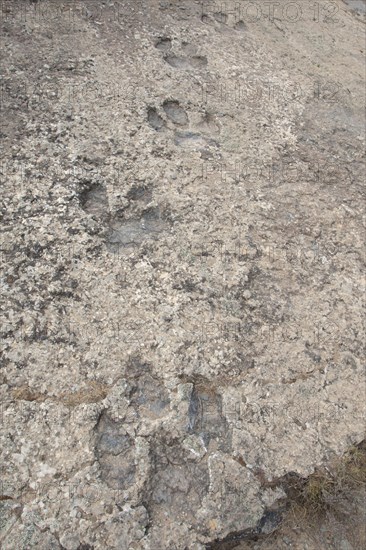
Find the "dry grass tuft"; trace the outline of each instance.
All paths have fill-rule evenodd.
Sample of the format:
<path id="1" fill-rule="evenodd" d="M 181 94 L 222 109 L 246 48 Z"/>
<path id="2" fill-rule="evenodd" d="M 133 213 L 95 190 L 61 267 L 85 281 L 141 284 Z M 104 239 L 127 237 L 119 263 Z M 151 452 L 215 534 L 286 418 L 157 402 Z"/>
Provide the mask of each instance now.
<path id="1" fill-rule="evenodd" d="M 281 485 L 288 495 L 285 512 L 281 524 L 277 530 L 268 535 L 244 542 L 239 545 L 233 544 L 230 548 L 237 548 L 241 550 L 276 550 L 284 547 L 284 540 L 290 540 L 294 547 L 322 550 L 337 550 L 343 546 L 355 550 L 366 548 L 366 513 L 366 439 L 358 445 L 353 446 L 343 456 L 336 459 L 326 468 L 319 469 L 307 478 L 303 479 L 296 476 L 287 476 L 286 480 L 282 480 Z"/>
<path id="2" fill-rule="evenodd" d="M 12 395 L 14 399 L 18 400 L 44 402 L 47 398 L 53 401 L 60 402 L 68 406 L 73 407 L 82 404 L 89 404 L 98 402 L 104 399 L 108 393 L 108 388 L 106 385 L 96 381 L 90 382 L 86 388 L 71 393 L 69 392 L 63 392 L 60 397 L 50 398 L 46 395 L 36 391 L 32 390 L 26 385 L 18 387 L 12 390 Z"/>
<path id="3" fill-rule="evenodd" d="M 106 385 L 92 380 L 86 388 L 72 393 L 65 392 L 61 394 L 60 401 L 67 405 L 73 407 L 82 404 L 89 404 L 98 402 L 102 400 L 106 397 L 108 393 Z"/>
<path id="4" fill-rule="evenodd" d="M 17 400 L 34 401 L 43 401 L 47 398 L 44 395 L 39 392 L 30 389 L 28 385 L 24 385 L 16 388 L 12 390 L 12 394 L 13 398 Z"/>
<path id="5" fill-rule="evenodd" d="M 326 469 L 318 470 L 307 479 L 301 490 L 295 503 L 298 508 L 302 508 L 304 515 L 310 517 L 314 515 L 318 516 L 325 513 L 334 512 L 340 512 L 349 502 L 352 498 L 353 491 L 366 487 L 366 443 L 362 442 L 360 445 L 352 447 L 343 457 L 337 459 Z"/>

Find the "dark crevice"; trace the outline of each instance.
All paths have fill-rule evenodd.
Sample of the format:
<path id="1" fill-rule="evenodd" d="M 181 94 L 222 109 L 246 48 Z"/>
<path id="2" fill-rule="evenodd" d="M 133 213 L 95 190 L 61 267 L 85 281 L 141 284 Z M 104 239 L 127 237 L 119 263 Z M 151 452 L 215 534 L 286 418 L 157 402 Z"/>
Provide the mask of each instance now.
<path id="1" fill-rule="evenodd" d="M 210 543 L 206 544 L 206 550 L 232 550 L 242 542 L 245 541 L 256 541 L 261 537 L 263 537 L 275 531 L 280 526 L 286 507 L 283 503 L 280 508 L 276 510 L 267 510 L 257 524 L 255 528 L 251 529 L 251 528 L 240 531 L 233 532 L 222 539 L 217 539 Z"/>

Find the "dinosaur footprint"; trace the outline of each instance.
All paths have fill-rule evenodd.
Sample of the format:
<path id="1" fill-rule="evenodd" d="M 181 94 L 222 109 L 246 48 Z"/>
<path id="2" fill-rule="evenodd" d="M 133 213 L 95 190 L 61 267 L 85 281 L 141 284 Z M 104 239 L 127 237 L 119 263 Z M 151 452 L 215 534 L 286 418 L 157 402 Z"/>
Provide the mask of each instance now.
<path id="1" fill-rule="evenodd" d="M 194 69 L 201 68 L 207 65 L 207 60 L 206 56 L 193 56 L 187 57 L 172 55 L 164 56 L 164 60 L 172 67 L 185 70 L 190 69 Z"/>
<path id="2" fill-rule="evenodd" d="M 188 124 L 188 117 L 186 112 L 177 100 L 165 100 L 162 106 L 163 111 L 167 119 L 175 125 L 184 126 Z M 159 114 L 158 110 L 154 107 L 149 107 L 147 111 L 147 116 L 148 122 L 153 129 L 159 131 L 165 128 L 167 124 L 166 120 Z"/>
<path id="3" fill-rule="evenodd" d="M 156 43 L 155 42 L 155 46 L 158 50 L 163 51 L 165 52 L 170 50 L 171 48 L 171 44 L 172 42 L 170 38 L 166 37 L 160 37 Z"/>
<path id="4" fill-rule="evenodd" d="M 169 120 L 178 125 L 186 125 L 188 122 L 188 117 L 184 109 L 180 105 L 178 101 L 168 100 L 163 103 L 163 108 L 165 113 Z"/>
<path id="5" fill-rule="evenodd" d="M 149 123 L 151 127 L 157 131 L 161 130 L 162 129 L 166 126 L 166 124 L 162 117 L 158 114 L 157 110 L 153 107 L 149 107 L 147 113 L 147 118 Z"/>
<path id="6" fill-rule="evenodd" d="M 163 58 L 166 63 L 175 68 L 184 70 L 193 69 L 198 69 L 207 66 L 207 60 L 206 56 L 196 55 L 196 46 L 187 42 L 183 42 L 181 45 L 181 50 L 182 54 L 178 54 L 170 53 L 172 46 L 172 40 L 168 37 L 160 37 L 155 44 L 156 48 L 165 54 Z"/>

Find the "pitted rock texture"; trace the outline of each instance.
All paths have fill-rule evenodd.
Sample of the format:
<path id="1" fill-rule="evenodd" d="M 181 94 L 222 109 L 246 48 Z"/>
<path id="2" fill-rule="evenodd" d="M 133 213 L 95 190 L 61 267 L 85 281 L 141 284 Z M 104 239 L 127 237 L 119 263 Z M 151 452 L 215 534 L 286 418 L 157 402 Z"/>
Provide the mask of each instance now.
<path id="1" fill-rule="evenodd" d="M 15 0 L 2 6 L 2 190 L 1 461 L 1 545 L 3 549 L 199 550 L 276 529 L 286 493 L 274 481 L 292 475 L 305 477 L 364 438 L 363 291 L 364 61 L 365 16 L 360 2 L 298 3 L 297 12 L 283 0 L 271 7 L 255 0 L 255 13 L 246 3 L 148 0 L 55 2 Z M 342 538 L 328 547 L 342 548 Z"/>

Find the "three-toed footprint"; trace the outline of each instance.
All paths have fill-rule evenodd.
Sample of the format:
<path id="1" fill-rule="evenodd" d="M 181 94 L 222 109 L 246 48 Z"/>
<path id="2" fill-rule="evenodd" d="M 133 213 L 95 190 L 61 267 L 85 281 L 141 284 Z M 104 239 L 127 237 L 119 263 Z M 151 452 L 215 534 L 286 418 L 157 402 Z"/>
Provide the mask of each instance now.
<path id="1" fill-rule="evenodd" d="M 197 55 L 197 49 L 194 45 L 187 42 L 183 42 L 177 52 L 177 53 L 172 52 L 172 40 L 168 37 L 160 37 L 155 44 L 156 48 L 164 53 L 163 57 L 164 61 L 174 68 L 185 70 L 202 68 L 206 66 L 208 62 L 206 56 L 202 55 Z"/>
<path id="2" fill-rule="evenodd" d="M 247 31 L 247 26 L 244 21 L 239 18 L 239 13 L 229 14 L 221 11 L 213 12 L 210 9 L 208 13 L 203 13 L 201 17 L 202 22 L 206 24 L 210 25 L 215 28 L 217 32 L 222 32 L 225 30 L 229 32 L 233 30 L 232 29 L 243 32 Z M 247 7 L 250 8 L 250 6 Z"/>
<path id="3" fill-rule="evenodd" d="M 160 108 L 153 106 L 148 107 L 147 112 L 147 118 L 148 122 L 153 129 L 157 131 L 168 130 L 173 130 L 174 134 L 173 143 L 177 146 L 183 149 L 190 150 L 194 149 L 210 154 L 206 151 L 211 148 L 219 148 L 218 142 L 210 136 L 219 134 L 220 129 L 215 116 L 209 113 L 205 113 L 203 117 L 197 113 L 192 115 L 191 122 L 186 112 L 178 100 L 172 99 L 167 99 L 162 104 Z M 155 47 L 162 52 L 164 61 L 173 68 L 186 70 L 203 68 L 208 64 L 206 56 L 198 54 L 197 48 L 194 44 L 184 41 L 177 45 L 173 41 L 169 36 L 162 36 L 155 42 Z"/>
<path id="4" fill-rule="evenodd" d="M 188 116 L 186 112 L 179 102 L 175 100 L 165 100 L 162 105 L 161 115 L 155 107 L 149 107 L 147 113 L 148 121 L 151 127 L 158 131 L 168 126 L 170 121 L 174 125 L 182 126 L 186 126 L 189 121 Z"/>
<path id="5" fill-rule="evenodd" d="M 193 131 L 188 127 L 189 123 L 189 119 L 187 113 L 177 100 L 165 100 L 160 109 L 153 107 L 148 107 L 147 114 L 147 118 L 150 125 L 155 131 L 170 130 L 174 131 L 173 141 L 174 145 L 186 150 L 198 150 L 206 159 L 212 156 L 209 151 L 213 148 L 217 150 L 220 146 L 216 139 L 212 139 L 212 134 L 216 136 L 221 132 L 214 115 L 207 113 L 193 124 Z"/>

